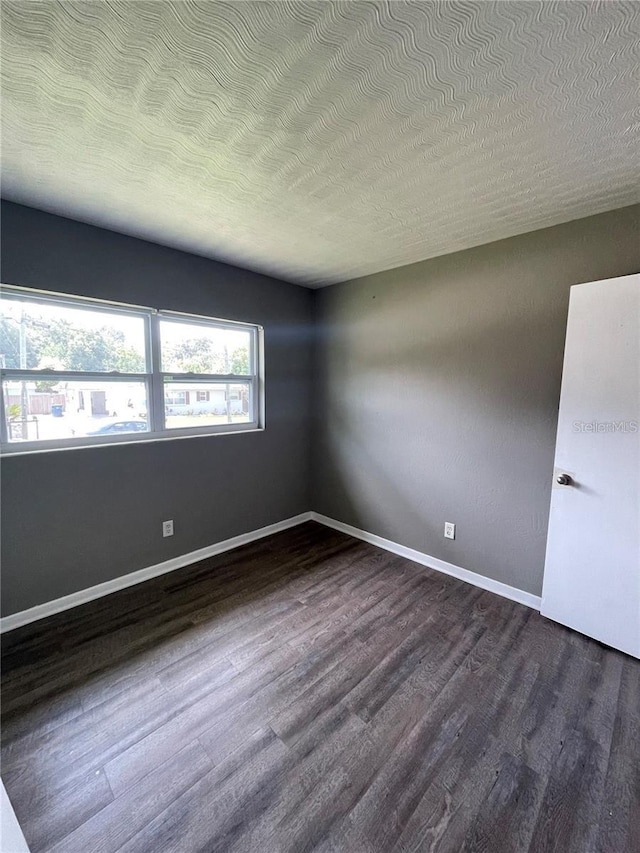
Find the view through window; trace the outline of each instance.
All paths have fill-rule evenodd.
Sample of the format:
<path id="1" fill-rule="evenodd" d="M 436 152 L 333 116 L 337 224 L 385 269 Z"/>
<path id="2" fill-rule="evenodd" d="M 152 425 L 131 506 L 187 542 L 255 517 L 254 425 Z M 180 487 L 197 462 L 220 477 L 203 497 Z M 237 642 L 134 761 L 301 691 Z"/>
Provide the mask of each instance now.
<path id="1" fill-rule="evenodd" d="M 41 294 L 5 286 L 0 295 L 0 369 L 2 377 L 2 441 L 6 451 L 79 444 L 108 443 L 119 436 L 144 438 L 157 434 L 177 436 L 256 428 L 259 424 L 258 326 L 162 311 L 134 306 L 119 306 L 54 294 Z"/>
<path id="2" fill-rule="evenodd" d="M 177 429 L 194 425 L 218 425 L 228 423 L 246 423 L 250 421 L 253 407 L 252 374 L 252 331 L 248 329 L 214 326 L 206 323 L 162 316 L 159 321 L 161 358 L 164 383 L 165 420 L 167 429 Z M 176 374 L 189 374 L 190 379 L 183 378 L 176 383 Z M 220 380 L 224 377 L 233 377 L 234 382 Z M 237 381 L 241 377 L 247 377 L 247 381 Z"/>

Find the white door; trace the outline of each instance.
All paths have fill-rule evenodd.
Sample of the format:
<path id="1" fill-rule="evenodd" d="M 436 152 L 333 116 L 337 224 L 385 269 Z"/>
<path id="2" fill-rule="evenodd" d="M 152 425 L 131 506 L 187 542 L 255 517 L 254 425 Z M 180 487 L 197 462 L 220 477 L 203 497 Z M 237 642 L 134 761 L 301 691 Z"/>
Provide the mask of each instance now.
<path id="1" fill-rule="evenodd" d="M 554 473 L 541 610 L 542 614 L 615 648 L 640 658 L 640 275 L 635 275 L 575 286 L 571 290 L 560 403 Z"/>

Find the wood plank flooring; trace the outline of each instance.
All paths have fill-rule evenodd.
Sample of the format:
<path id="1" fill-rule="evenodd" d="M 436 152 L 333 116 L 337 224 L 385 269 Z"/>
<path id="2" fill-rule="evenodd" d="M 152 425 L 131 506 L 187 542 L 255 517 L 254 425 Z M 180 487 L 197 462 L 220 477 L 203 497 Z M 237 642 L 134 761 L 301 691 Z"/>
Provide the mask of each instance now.
<path id="1" fill-rule="evenodd" d="M 491 853 L 637 853 L 640 841 L 640 663 L 542 618 L 535 612 L 321 526 L 310 523 L 10 633 L 3 638 L 2 778 L 33 853 L 171 853 L 230 851 L 237 853 L 394 853 L 472 851 Z"/>

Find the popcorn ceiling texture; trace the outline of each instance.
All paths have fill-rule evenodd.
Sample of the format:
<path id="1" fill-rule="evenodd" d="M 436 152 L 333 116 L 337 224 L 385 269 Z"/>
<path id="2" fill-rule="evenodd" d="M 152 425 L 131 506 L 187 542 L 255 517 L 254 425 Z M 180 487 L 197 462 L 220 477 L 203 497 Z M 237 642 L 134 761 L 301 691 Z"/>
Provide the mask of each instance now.
<path id="1" fill-rule="evenodd" d="M 3 194 L 9 199 L 314 286 L 362 276 L 633 203 L 638 200 L 638 80 L 640 4 L 633 2 L 168 2 L 22 2 L 3 2 Z"/>

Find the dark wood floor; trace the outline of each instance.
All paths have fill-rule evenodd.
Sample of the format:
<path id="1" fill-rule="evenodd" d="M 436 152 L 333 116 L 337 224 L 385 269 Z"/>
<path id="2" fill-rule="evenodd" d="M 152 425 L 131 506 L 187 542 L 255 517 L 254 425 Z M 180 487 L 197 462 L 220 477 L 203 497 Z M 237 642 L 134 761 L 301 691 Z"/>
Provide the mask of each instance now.
<path id="1" fill-rule="evenodd" d="M 533 611 L 330 530 L 310 523 L 4 636 L 2 777 L 33 853 L 241 851 L 351 853 L 434 851 L 637 853 L 640 836 L 640 663 L 543 619 Z"/>

